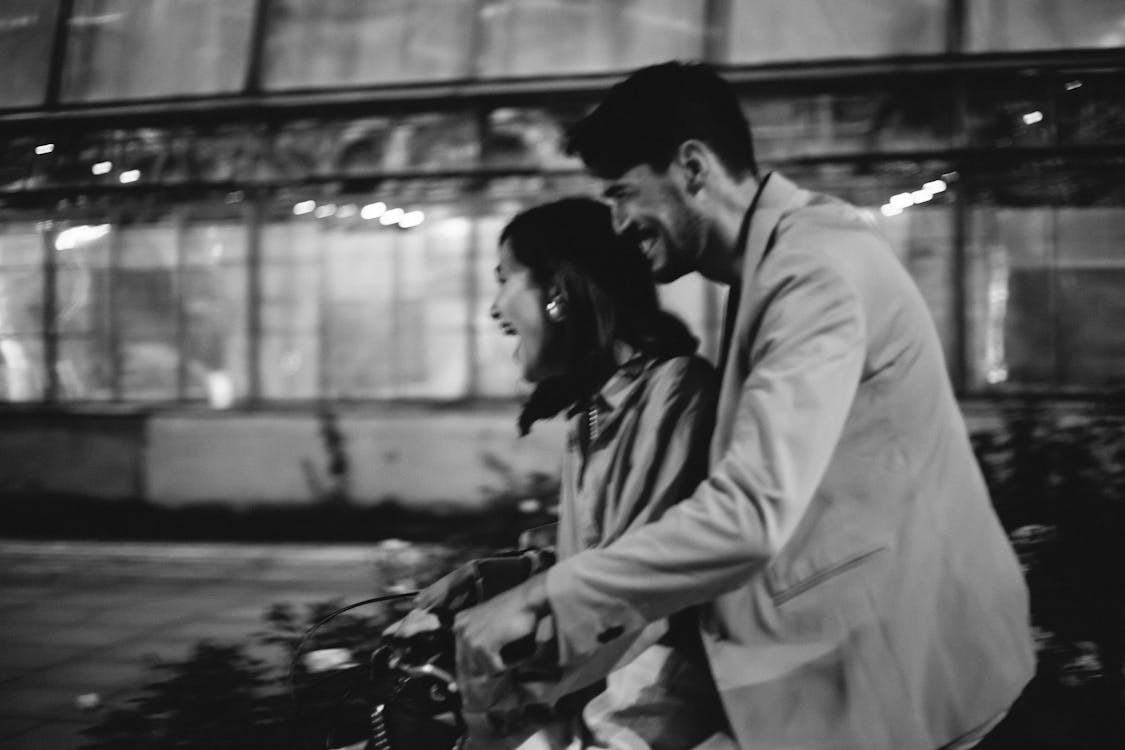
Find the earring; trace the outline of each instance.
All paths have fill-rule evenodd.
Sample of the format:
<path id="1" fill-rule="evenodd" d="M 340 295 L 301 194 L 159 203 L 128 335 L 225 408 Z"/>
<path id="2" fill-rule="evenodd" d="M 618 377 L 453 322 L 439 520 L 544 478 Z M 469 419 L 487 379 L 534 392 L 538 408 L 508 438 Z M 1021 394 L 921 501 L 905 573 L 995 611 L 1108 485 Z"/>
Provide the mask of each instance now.
<path id="1" fill-rule="evenodd" d="M 565 319 L 566 313 L 565 304 L 561 297 L 556 296 L 549 300 L 545 306 L 546 317 L 553 323 L 558 323 Z"/>

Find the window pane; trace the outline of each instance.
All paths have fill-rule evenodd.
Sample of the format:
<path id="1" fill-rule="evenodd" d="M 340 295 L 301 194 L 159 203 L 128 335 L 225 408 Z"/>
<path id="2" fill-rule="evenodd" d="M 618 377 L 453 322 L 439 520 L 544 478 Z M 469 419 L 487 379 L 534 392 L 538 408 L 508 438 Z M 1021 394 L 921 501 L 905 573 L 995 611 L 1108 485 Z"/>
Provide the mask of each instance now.
<path id="1" fill-rule="evenodd" d="M 321 295 L 320 233 L 318 225 L 311 220 L 294 220 L 287 206 L 277 206 L 277 212 L 263 224 L 261 239 L 261 340 L 259 346 L 263 397 L 270 399 L 316 398 L 319 394 L 321 353 L 319 346 Z"/>
<path id="2" fill-rule="evenodd" d="M 338 86 L 461 78 L 468 76 L 473 0 L 376 0 L 369 2 L 350 0 L 278 0 L 270 4 L 264 60 L 264 83 L 270 89 Z"/>
<path id="3" fill-rule="evenodd" d="M 177 304 L 178 279 L 176 275 L 177 227 L 166 221 L 158 225 L 134 224 L 120 227 L 118 233 L 119 262 L 112 275 L 113 319 L 120 361 L 120 391 L 124 400 L 169 400 L 177 398 L 180 361 L 178 347 Z M 203 375 L 189 368 L 188 376 L 193 379 Z"/>
<path id="4" fill-rule="evenodd" d="M 563 151 L 566 128 L 581 118 L 589 108 L 584 106 L 568 109 L 553 108 L 549 110 L 544 108 L 503 107 L 489 111 L 482 162 L 489 167 L 559 169 L 582 170 L 581 161 L 576 157 L 567 156 Z"/>
<path id="5" fill-rule="evenodd" d="M 977 80 L 967 96 L 967 109 L 964 127 L 970 143 L 974 145 L 997 147 L 1049 145 L 1052 141 L 1055 125 L 1051 103 L 1051 93 L 1045 80 L 1037 76 L 1020 76 L 1022 77 Z"/>
<path id="6" fill-rule="evenodd" d="M 946 22 L 946 0 L 740 0 L 731 3 L 728 63 L 753 63 L 833 58 L 931 54 L 943 51 Z"/>
<path id="7" fill-rule="evenodd" d="M 1125 314 L 1125 258 L 1120 250 L 1125 244 L 1125 207 L 1057 207 L 1043 206 L 1015 208 L 980 208 L 974 211 L 971 250 L 971 316 L 974 352 L 973 385 L 977 387 L 1022 387 L 1064 389 L 1121 386 L 1125 381 L 1125 329 L 1119 324 Z"/>
<path id="8" fill-rule="evenodd" d="M 49 75 L 49 67 L 58 9 L 58 0 L 6 0 L 0 7 L 0 69 L 5 73 L 0 78 L 0 109 L 11 107 L 37 106 L 43 103 Z"/>
<path id="9" fill-rule="evenodd" d="M 46 383 L 42 351 L 43 269 L 44 240 L 35 222 L 0 222 L 0 402 L 39 401 L 43 396 Z"/>
<path id="10" fill-rule="evenodd" d="M 93 220 L 89 223 L 71 222 L 58 225 L 53 238 L 57 266 L 55 287 L 56 303 L 55 320 L 60 339 L 58 358 L 59 396 L 61 400 L 109 400 L 113 398 L 117 367 L 111 322 L 110 259 L 111 225 Z"/>
<path id="11" fill-rule="evenodd" d="M 482 76 L 493 77 L 627 70 L 675 58 L 699 58 L 703 50 L 703 0 L 493 0 L 482 5 L 483 49 L 480 67 Z"/>
<path id="12" fill-rule="evenodd" d="M 914 85 L 879 91 L 846 91 L 837 86 L 833 91 L 781 96 L 760 96 L 744 99 L 743 106 L 752 128 L 757 158 L 764 161 L 821 155 L 863 153 L 943 148 L 951 145 L 953 101 L 952 93 L 948 86 L 934 84 L 921 87 Z"/>
<path id="13" fill-rule="evenodd" d="M 1054 88 L 1059 138 L 1061 143 L 1090 144 L 1098 145 L 1125 142 L 1125 98 L 1121 94 L 1125 79 L 1121 74 L 1100 74 L 1087 71 L 1070 71 L 1064 73 L 1054 84 Z"/>
<path id="14" fill-rule="evenodd" d="M 329 222 L 324 228 L 324 253 L 326 276 L 325 334 L 329 371 L 328 394 L 338 398 L 457 398 L 468 394 L 468 330 L 467 267 L 470 220 L 457 205 L 414 204 L 407 207 L 424 213 L 423 224 L 407 229 L 382 226 L 378 220 L 364 220 L 361 215 Z"/>
<path id="15" fill-rule="evenodd" d="M 214 217 L 204 216 L 204 207 L 198 207 L 198 215 L 192 215 L 182 230 L 182 342 L 185 361 L 185 396 L 190 399 L 205 399 L 213 407 L 222 408 L 247 395 L 248 381 L 246 227 L 240 216 L 220 212 Z"/>
<path id="16" fill-rule="evenodd" d="M 75 0 L 69 31 L 62 84 L 62 99 L 76 102 L 229 92 L 242 89 L 248 57 L 254 0 L 224 0 L 220 2 L 200 2 L 196 0 Z"/>
<path id="17" fill-rule="evenodd" d="M 1119 0 L 1084 0 L 1080 2 L 1061 2 L 1057 0 L 979 0 L 968 4 L 968 51 L 988 51 L 1105 47 L 1125 46 L 1125 9 Z"/>
<path id="18" fill-rule="evenodd" d="M 383 184 L 380 201 L 372 196 L 342 196 L 278 206 L 263 235 L 262 373 L 264 395 L 269 398 L 458 398 L 468 394 L 468 289 L 469 217 L 458 201 L 434 200 L 434 194 L 462 190 L 439 184 L 416 186 Z"/>
<path id="19" fill-rule="evenodd" d="M 288 123 L 280 128 L 274 137 L 266 168 L 274 179 L 301 179 L 312 176 L 366 175 L 391 172 L 470 168 L 476 165 L 479 149 L 479 139 L 473 117 L 460 111 L 325 122 L 305 120 Z"/>

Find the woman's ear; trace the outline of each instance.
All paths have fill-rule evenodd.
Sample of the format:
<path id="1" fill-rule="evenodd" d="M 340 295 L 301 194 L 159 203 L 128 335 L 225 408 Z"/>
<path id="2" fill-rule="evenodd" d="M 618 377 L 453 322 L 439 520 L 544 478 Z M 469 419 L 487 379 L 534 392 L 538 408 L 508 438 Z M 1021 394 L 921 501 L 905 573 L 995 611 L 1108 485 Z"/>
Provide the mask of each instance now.
<path id="1" fill-rule="evenodd" d="M 560 293 L 551 290 L 548 295 L 548 299 L 545 305 L 545 314 L 549 321 L 553 323 L 560 323 L 566 319 L 568 312 L 566 302 Z"/>

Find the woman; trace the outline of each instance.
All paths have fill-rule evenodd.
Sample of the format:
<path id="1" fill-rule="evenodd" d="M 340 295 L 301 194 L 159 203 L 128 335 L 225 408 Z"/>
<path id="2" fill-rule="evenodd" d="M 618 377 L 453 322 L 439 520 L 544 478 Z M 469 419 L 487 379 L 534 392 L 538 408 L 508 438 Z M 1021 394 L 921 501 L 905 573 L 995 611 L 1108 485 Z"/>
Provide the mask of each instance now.
<path id="1" fill-rule="evenodd" d="M 656 519 L 670 505 L 687 496 L 704 474 L 711 421 L 713 369 L 694 353 L 698 343 L 680 320 L 660 308 L 649 266 L 638 245 L 615 234 L 608 208 L 597 200 L 570 198 L 532 208 L 516 216 L 501 233 L 496 276 L 499 288 L 490 312 L 503 331 L 517 339 L 514 355 L 524 378 L 535 385 L 517 420 L 522 435 L 537 421 L 565 413 L 568 421 L 554 553 L 563 558 L 590 547 L 607 545 L 629 529 Z M 527 735 L 529 725 L 541 728 L 523 748 L 589 747 L 678 749 L 694 747 L 722 726 L 719 704 L 689 623 L 678 624 L 684 613 L 647 631 L 633 643 L 611 644 L 593 660 L 566 674 L 531 678 L 526 666 L 497 678 L 460 675 L 464 705 L 475 747 L 512 747 L 500 735 Z M 474 561 L 422 591 L 415 602 L 420 610 L 454 612 L 518 583 L 543 569 L 554 557 L 532 550 L 517 556 Z"/>

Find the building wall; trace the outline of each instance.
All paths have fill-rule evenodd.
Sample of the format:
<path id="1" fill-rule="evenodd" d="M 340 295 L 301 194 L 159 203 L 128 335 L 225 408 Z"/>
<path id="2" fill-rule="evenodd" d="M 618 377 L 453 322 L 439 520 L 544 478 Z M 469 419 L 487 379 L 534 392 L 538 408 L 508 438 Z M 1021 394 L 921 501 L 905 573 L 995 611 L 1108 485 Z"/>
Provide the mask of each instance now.
<path id="1" fill-rule="evenodd" d="M 474 508 L 499 491 L 512 488 L 506 472 L 517 482 L 535 472 L 556 473 L 564 434 L 561 422 L 540 424 L 530 436 L 518 439 L 512 413 L 505 410 L 445 411 L 398 409 L 389 415 L 363 411 L 342 416 L 337 422 L 346 469 L 336 475 L 344 480 L 336 486 L 320 417 L 315 413 L 247 413 L 169 412 L 112 416 L 9 418 L 0 431 L 0 497 L 24 497 L 31 493 L 78 495 L 104 499 L 143 499 L 168 507 L 217 502 L 238 506 L 261 503 L 298 504 L 315 502 L 338 485 L 354 503 L 367 505 L 392 498 L 408 506 L 431 508 L 443 504 Z"/>

